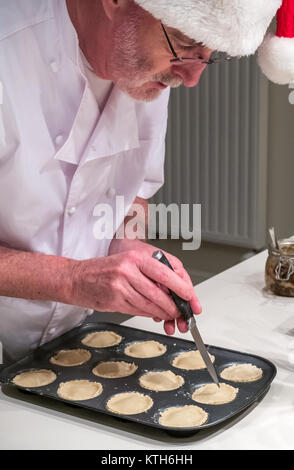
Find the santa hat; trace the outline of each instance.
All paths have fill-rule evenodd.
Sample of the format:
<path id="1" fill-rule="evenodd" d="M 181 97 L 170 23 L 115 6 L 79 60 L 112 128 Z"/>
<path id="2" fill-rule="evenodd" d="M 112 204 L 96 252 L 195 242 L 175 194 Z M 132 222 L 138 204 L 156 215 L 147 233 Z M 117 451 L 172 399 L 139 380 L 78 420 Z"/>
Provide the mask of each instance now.
<path id="1" fill-rule="evenodd" d="M 247 56 L 255 53 L 260 45 L 259 58 L 260 66 L 270 80 L 283 84 L 294 81 L 294 0 L 134 0 L 138 4 L 167 26 L 176 28 L 189 37 L 211 49 L 226 52 L 232 56 Z M 277 36 L 266 33 L 277 12 Z"/>
<path id="2" fill-rule="evenodd" d="M 288 84 L 294 81 L 294 0 L 283 0 L 282 5 L 277 13 L 277 28 L 276 35 L 268 33 L 259 50 L 258 55 L 259 64 L 265 75 L 272 81 L 279 84 Z"/>

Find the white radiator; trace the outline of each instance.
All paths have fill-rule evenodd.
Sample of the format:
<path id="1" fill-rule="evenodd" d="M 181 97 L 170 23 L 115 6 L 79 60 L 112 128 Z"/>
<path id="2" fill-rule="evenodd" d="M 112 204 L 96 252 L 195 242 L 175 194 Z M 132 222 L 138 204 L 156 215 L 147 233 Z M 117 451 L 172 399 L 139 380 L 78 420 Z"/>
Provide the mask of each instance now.
<path id="1" fill-rule="evenodd" d="M 202 204 L 202 240 L 223 243 L 255 249 L 259 249 L 265 246 L 266 234 L 267 159 L 268 95 L 268 83 L 259 70 L 254 57 L 228 63 L 209 66 L 197 87 L 190 89 L 183 87 L 172 91 L 170 105 L 166 152 L 165 185 L 156 195 L 152 202 Z"/>

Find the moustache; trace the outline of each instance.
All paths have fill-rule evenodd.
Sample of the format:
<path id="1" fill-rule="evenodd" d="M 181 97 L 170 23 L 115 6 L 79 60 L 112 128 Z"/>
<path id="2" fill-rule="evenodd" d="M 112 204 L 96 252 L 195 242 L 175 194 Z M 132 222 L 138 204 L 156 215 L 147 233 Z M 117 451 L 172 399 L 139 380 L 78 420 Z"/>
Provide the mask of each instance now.
<path id="1" fill-rule="evenodd" d="M 174 88 L 178 88 L 179 87 L 183 84 L 183 80 L 180 76 L 176 75 L 168 74 L 159 74 L 154 77 L 154 81 L 159 82 L 168 87 Z"/>

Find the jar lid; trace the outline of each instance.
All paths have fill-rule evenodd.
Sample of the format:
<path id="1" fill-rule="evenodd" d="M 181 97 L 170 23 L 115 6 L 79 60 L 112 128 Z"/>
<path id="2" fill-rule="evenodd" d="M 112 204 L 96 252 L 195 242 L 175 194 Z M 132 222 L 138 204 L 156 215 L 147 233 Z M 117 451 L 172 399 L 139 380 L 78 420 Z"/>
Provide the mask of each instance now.
<path id="1" fill-rule="evenodd" d="M 269 249 L 269 253 L 272 255 L 280 257 L 286 257 L 293 258 L 294 256 L 294 236 L 292 237 L 278 240 L 278 243 L 279 249 L 271 247 L 270 245 Z"/>
<path id="2" fill-rule="evenodd" d="M 280 249 L 280 254 L 283 256 L 290 257 L 294 257 L 294 237 L 290 237 L 292 238 L 283 239 L 278 242 Z"/>

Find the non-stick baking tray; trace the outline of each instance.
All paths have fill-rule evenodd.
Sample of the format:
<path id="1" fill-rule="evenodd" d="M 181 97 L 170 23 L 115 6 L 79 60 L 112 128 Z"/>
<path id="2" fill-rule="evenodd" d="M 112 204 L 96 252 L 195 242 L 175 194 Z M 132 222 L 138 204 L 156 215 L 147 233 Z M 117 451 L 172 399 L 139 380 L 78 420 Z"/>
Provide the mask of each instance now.
<path id="1" fill-rule="evenodd" d="M 207 345 L 208 352 L 215 356 L 215 365 L 218 376 L 224 368 L 236 363 L 250 363 L 262 369 L 263 373 L 262 378 L 256 381 L 247 383 L 235 383 L 221 379 L 222 382 L 238 387 L 239 391 L 235 400 L 229 403 L 220 405 L 208 405 L 200 404 L 192 400 L 191 395 L 197 387 L 212 382 L 207 370 L 186 371 L 172 366 L 172 362 L 175 356 L 182 352 L 196 349 L 193 342 L 178 338 L 110 323 L 101 322 L 85 324 L 43 345 L 27 356 L 7 367 L 0 372 L 0 383 L 13 385 L 18 388 L 12 381 L 15 376 L 22 372 L 34 369 L 49 369 L 56 373 L 57 379 L 52 383 L 46 386 L 23 389 L 32 393 L 74 405 L 110 415 L 129 421 L 161 429 L 180 437 L 195 433 L 200 430 L 217 425 L 233 417 L 246 409 L 266 394 L 276 374 L 276 367 L 270 361 L 259 356 Z M 158 421 L 161 412 L 170 407 L 179 406 L 194 405 L 199 406 L 207 412 L 208 418 L 204 424 L 198 427 L 188 428 L 173 428 L 160 425 Z M 137 415 L 117 415 L 107 410 L 106 403 L 114 395 L 118 393 L 135 391 L 151 396 L 154 404 L 148 411 Z M 94 399 L 80 401 L 68 401 L 60 398 L 57 394 L 58 385 L 62 382 L 81 379 L 99 382 L 103 385 L 103 393 Z M 185 382 L 181 388 L 172 391 L 160 392 L 150 391 L 140 386 L 139 377 L 149 371 L 157 371 L 170 370 L 184 378 Z M 98 377 L 92 373 L 92 369 L 101 361 L 122 361 L 136 363 L 138 368 L 133 375 L 118 379 Z M 124 354 L 125 347 L 132 342 L 154 340 L 165 345 L 167 349 L 164 355 L 153 358 L 133 358 Z M 67 367 L 58 366 L 50 363 L 49 359 L 61 349 L 75 349 L 77 348 L 88 349 L 91 353 L 91 359 L 81 366 Z M 121 343 L 116 346 L 98 349 L 85 346 L 81 341 L 88 333 L 107 330 L 115 332 L 122 337 Z"/>

